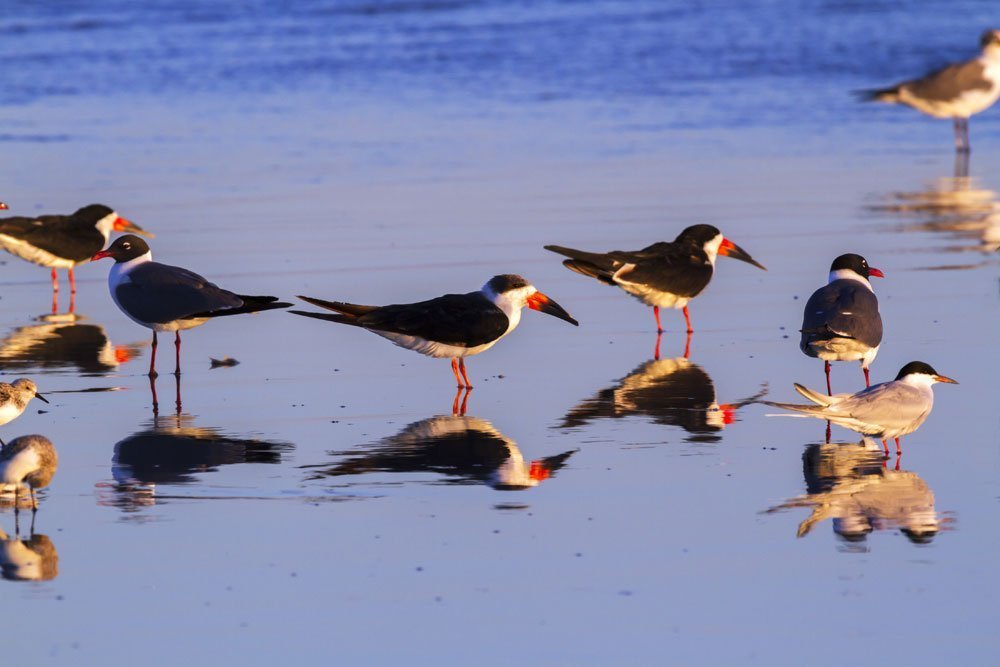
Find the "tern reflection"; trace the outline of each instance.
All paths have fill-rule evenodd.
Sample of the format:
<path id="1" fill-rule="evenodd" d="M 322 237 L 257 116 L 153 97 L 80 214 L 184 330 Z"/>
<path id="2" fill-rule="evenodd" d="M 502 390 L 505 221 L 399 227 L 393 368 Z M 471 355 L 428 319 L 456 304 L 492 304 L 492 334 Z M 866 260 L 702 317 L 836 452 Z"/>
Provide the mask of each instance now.
<path id="1" fill-rule="evenodd" d="M 654 359 L 643 363 L 614 385 L 600 391 L 593 397 L 585 400 L 569 411 L 559 426 L 563 428 L 579 427 L 600 419 L 615 419 L 627 417 L 645 416 L 658 424 L 681 427 L 691 434 L 686 440 L 690 442 L 717 442 L 721 440 L 719 432 L 734 421 L 737 409 L 761 399 L 768 392 L 765 386 L 757 394 L 735 402 L 719 404 L 711 377 L 702 368 L 685 357 L 668 359 Z"/>
<path id="2" fill-rule="evenodd" d="M 58 554 L 51 540 L 47 535 L 35 533 L 25 540 L 18 535 L 11 537 L 0 529 L 0 576 L 10 581 L 46 581 L 54 579 L 58 576 Z"/>
<path id="3" fill-rule="evenodd" d="M 0 368 L 7 372 L 44 369 L 49 370 L 74 369 L 83 374 L 94 375 L 110 373 L 140 354 L 142 343 L 116 346 L 111 343 L 104 328 L 97 324 L 85 322 L 86 317 L 70 313 L 43 315 L 35 319 L 36 323 L 16 328 L 0 341 Z"/>
<path id="4" fill-rule="evenodd" d="M 113 497 L 102 501 L 128 511 L 155 504 L 156 487 L 162 485 L 183 485 L 195 482 L 198 474 L 217 471 L 222 466 L 248 463 L 281 464 L 283 455 L 293 448 L 293 444 L 253 438 L 244 438 L 228 435 L 215 428 L 195 426 L 190 415 L 181 414 L 153 418 L 144 428 L 115 444 L 112 462 L 112 473 L 115 480 Z"/>
<path id="5" fill-rule="evenodd" d="M 847 542 L 863 542 L 873 530 L 899 529 L 912 542 L 920 544 L 930 542 L 949 520 L 940 517 L 936 511 L 933 492 L 916 473 L 899 469 L 899 458 L 894 469 L 887 469 L 881 446 L 873 440 L 866 438 L 858 443 L 811 444 L 803 453 L 803 467 L 807 493 L 768 510 L 769 513 L 796 507 L 809 507 L 813 513 L 798 526 L 797 537 L 806 536 L 817 523 L 831 518 L 834 532 Z"/>
<path id="6" fill-rule="evenodd" d="M 311 465 L 312 473 L 308 479 L 313 480 L 372 473 L 434 473 L 446 476 L 445 484 L 486 484 L 498 490 L 520 490 L 534 487 L 555 474 L 577 450 L 571 450 L 554 456 L 528 461 L 515 442 L 498 431 L 488 420 L 459 414 L 447 416 L 436 416 L 410 424 L 399 433 L 367 446 L 361 451 L 335 452 L 348 457 L 335 465 Z"/>

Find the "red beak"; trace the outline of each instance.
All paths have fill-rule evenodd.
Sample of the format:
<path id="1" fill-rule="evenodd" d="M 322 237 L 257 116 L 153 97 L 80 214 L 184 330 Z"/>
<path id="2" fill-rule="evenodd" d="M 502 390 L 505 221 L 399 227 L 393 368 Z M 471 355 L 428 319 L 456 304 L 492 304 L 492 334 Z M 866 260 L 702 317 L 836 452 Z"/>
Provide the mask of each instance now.
<path id="1" fill-rule="evenodd" d="M 527 304 L 529 308 L 551 315 L 564 320 L 578 327 L 578 322 L 573 318 L 560 305 L 543 293 L 537 291 L 527 298 Z"/>
<path id="2" fill-rule="evenodd" d="M 755 260 L 744 250 L 734 243 L 724 237 L 719 247 L 718 254 L 740 260 L 755 266 L 763 270 L 767 270 L 764 266 Z"/>
<path id="3" fill-rule="evenodd" d="M 103 258 L 112 256 L 109 250 L 102 250 L 97 253 L 91 257 L 91 261 L 95 261 Z"/>
<path id="4" fill-rule="evenodd" d="M 873 267 L 869 267 L 868 273 L 870 277 L 874 277 L 885 278 L 884 273 L 878 269 Z"/>
<path id="5" fill-rule="evenodd" d="M 118 216 L 113 224 L 113 230 L 119 232 L 127 232 L 145 236 L 149 238 L 154 238 L 154 234 L 146 231 L 134 223 L 126 219 Z"/>
<path id="6" fill-rule="evenodd" d="M 546 467 L 542 461 L 532 461 L 529 471 L 529 477 L 533 480 L 539 482 L 543 481 L 551 476 L 551 471 Z"/>

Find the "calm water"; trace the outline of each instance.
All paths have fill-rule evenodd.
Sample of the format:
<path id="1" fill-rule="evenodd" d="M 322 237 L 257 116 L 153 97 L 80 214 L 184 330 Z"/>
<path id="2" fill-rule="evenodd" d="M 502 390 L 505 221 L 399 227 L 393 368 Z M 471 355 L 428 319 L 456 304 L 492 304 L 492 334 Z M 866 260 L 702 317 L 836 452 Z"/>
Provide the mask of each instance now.
<path id="1" fill-rule="evenodd" d="M 185 335 L 182 385 L 165 373 L 156 383 L 160 414 L 151 410 L 148 333 L 123 317 L 106 294 L 107 263 L 81 267 L 75 318 L 51 316 L 47 270 L 0 255 L 0 366 L 3 380 L 31 376 L 53 404 L 35 403 L 0 436 L 45 433 L 60 450 L 60 469 L 42 499 L 32 542 L 23 512 L 19 545 L 10 501 L 0 508 L 4 556 L 33 547 L 45 561 L 29 573 L 6 566 L 1 590 L 5 657 L 32 664 L 118 663 L 139 655 L 149 664 L 344 660 L 356 664 L 830 664 L 993 664 L 997 653 L 994 554 L 1000 545 L 996 331 L 1000 330 L 1000 119 L 995 108 L 973 119 L 970 178 L 955 178 L 949 126 L 904 109 L 857 105 L 849 90 L 889 82 L 973 52 L 979 32 L 995 19 L 987 3 L 711 3 L 300 2 L 282 11 L 262 2 L 38 3 L 8 8 L 1 19 L 0 196 L 17 213 L 68 211 L 97 200 L 155 232 L 154 254 L 243 292 L 389 303 L 475 289 L 497 272 L 521 272 L 580 319 L 580 329 L 528 312 L 516 334 L 468 364 L 476 387 L 459 417 L 448 363 L 416 356 L 364 332 L 274 312 L 213 322 Z M 832 256 L 860 251 L 888 277 L 876 284 L 887 332 L 872 377 L 889 380 L 910 359 L 924 359 L 962 384 L 938 387 L 934 414 L 885 467 L 869 443 L 842 429 L 825 445 L 822 422 L 768 418 L 758 399 L 790 400 L 792 381 L 821 386 L 822 364 L 799 353 L 796 336 L 805 297 L 823 282 Z M 691 306 L 696 330 L 686 358 L 681 314 L 669 311 L 658 362 L 651 312 L 619 293 L 571 273 L 540 246 L 636 247 L 667 238 L 692 221 L 714 223 L 770 269 L 721 260 L 715 281 Z M 863 379 L 854 363 L 834 367 L 835 390 L 857 390 Z M 228 356 L 241 363 L 212 370 L 208 359 Z"/>

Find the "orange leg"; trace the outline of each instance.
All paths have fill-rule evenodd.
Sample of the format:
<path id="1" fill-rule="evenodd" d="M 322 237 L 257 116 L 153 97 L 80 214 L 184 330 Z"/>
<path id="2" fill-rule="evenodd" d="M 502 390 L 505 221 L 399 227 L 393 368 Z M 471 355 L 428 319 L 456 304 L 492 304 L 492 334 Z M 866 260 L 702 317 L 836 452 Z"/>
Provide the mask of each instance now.
<path id="1" fill-rule="evenodd" d="M 824 367 L 826 378 L 827 387 L 829 396 L 832 396 L 832 392 L 831 381 L 830 377 L 831 365 L 829 361 L 824 361 Z"/>
<path id="2" fill-rule="evenodd" d="M 660 360 L 660 346 L 662 334 L 658 332 L 657 335 L 654 347 L 654 360 Z"/>
<path id="3" fill-rule="evenodd" d="M 59 287 L 56 268 L 52 268 L 51 273 L 52 285 L 54 294 L 59 292 Z"/>
<path id="4" fill-rule="evenodd" d="M 870 380 L 869 369 L 864 367 L 862 367 L 862 368 L 864 375 L 866 384 L 866 388 L 871 386 L 870 385 Z"/>
<path id="5" fill-rule="evenodd" d="M 151 379 L 157 377 L 157 373 L 155 369 L 155 363 L 157 347 L 158 347 L 157 332 L 154 330 L 153 338 L 151 346 L 151 360 L 148 375 Z M 154 392 L 154 406 L 155 404 L 155 390 Z"/>
<path id="6" fill-rule="evenodd" d="M 683 307 L 683 313 L 685 317 L 687 328 L 687 333 L 689 334 L 693 333 L 693 330 L 689 314 L 688 306 Z"/>
<path id="7" fill-rule="evenodd" d="M 71 266 L 68 271 L 69 276 L 69 280 L 71 288 L 71 294 L 76 294 L 76 286 L 75 281 L 74 270 Z"/>
<path id="8" fill-rule="evenodd" d="M 181 343 L 180 334 L 179 336 L 179 330 L 175 332 L 175 370 L 174 375 L 179 377 L 181 373 L 179 363 Z"/>
<path id="9" fill-rule="evenodd" d="M 453 410 L 452 412 L 453 416 L 465 416 L 467 408 L 467 402 L 472 389 L 459 387 L 456 393 L 453 403 Z M 459 400 L 461 396 L 461 406 Z"/>
<path id="10" fill-rule="evenodd" d="M 685 348 L 683 356 L 686 360 L 690 355 L 690 345 L 692 336 L 690 330 L 687 335 L 685 344 Z"/>
<path id="11" fill-rule="evenodd" d="M 459 374 L 458 367 L 458 358 L 453 358 L 451 364 L 454 375 L 457 383 L 457 387 L 461 389 L 465 386 L 462 379 Z"/>
<path id="12" fill-rule="evenodd" d="M 887 458 L 889 455 L 889 451 L 887 443 L 887 439 L 883 439 L 882 442 L 884 449 L 884 454 Z"/>
<path id="13" fill-rule="evenodd" d="M 897 457 L 901 455 L 901 451 L 900 438 L 896 437 L 898 438 L 893 439 L 895 440 L 896 447 Z"/>
<path id="14" fill-rule="evenodd" d="M 465 388 L 472 389 L 471 383 L 468 378 L 464 361 L 464 358 L 459 358 L 459 367 L 462 376 L 465 382 Z"/>
<path id="15" fill-rule="evenodd" d="M 664 330 L 662 327 L 660 319 L 659 310 L 658 305 L 653 307 L 654 316 L 656 321 L 657 327 L 657 332 L 662 334 Z"/>

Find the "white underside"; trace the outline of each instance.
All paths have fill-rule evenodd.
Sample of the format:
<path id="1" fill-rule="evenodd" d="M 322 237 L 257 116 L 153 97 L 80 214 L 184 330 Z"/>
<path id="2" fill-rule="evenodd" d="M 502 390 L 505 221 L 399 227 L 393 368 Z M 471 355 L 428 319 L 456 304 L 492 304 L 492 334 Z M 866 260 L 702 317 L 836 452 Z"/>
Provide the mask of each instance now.
<path id="1" fill-rule="evenodd" d="M 0 233 L 0 247 L 18 257 L 39 265 L 51 268 L 63 268 L 67 269 L 76 266 L 78 262 L 55 256 L 50 253 L 35 247 L 28 243 Z"/>
<path id="2" fill-rule="evenodd" d="M 23 412 L 24 408 L 19 408 L 11 402 L 8 402 L 0 407 L 0 425 L 7 424 L 19 416 Z"/>
<path id="3" fill-rule="evenodd" d="M 635 264 L 625 264 L 611 277 L 622 289 L 645 304 L 651 306 L 680 309 L 686 306 L 692 297 L 683 297 L 667 292 L 660 291 L 643 284 L 628 281 L 625 276 L 634 269 Z"/>
<path id="4" fill-rule="evenodd" d="M 10 485 L 16 485 L 21 483 L 25 476 L 39 468 L 40 460 L 38 453 L 33 449 L 25 449 L 16 455 L 11 459 L 0 463 L 0 483 Z"/>
<path id="5" fill-rule="evenodd" d="M 830 340 L 816 341 L 808 345 L 811 355 L 825 361 L 862 361 L 862 368 L 868 368 L 878 353 L 880 346 L 871 348 L 853 339 L 838 338 Z"/>
<path id="6" fill-rule="evenodd" d="M 995 58 L 981 57 L 978 61 L 985 66 L 984 76 L 992 83 L 991 89 L 977 89 L 969 90 L 957 97 L 946 101 L 936 101 L 923 99 L 913 96 L 906 85 L 899 92 L 900 101 L 922 112 L 937 118 L 967 118 L 972 115 L 983 111 L 995 103 L 1000 97 L 1000 60 Z"/>
<path id="7" fill-rule="evenodd" d="M 398 346 L 435 358 L 462 358 L 478 354 L 490 348 L 511 331 L 513 327 L 510 327 L 503 335 L 488 343 L 473 347 L 456 346 L 424 339 L 409 335 L 371 330 L 373 332 L 389 340 Z"/>
<path id="8" fill-rule="evenodd" d="M 171 332 L 190 329 L 204 324 L 209 318 L 180 319 L 165 323 L 151 323 L 142 321 L 132 316 L 117 300 L 116 291 L 118 285 L 128 283 L 130 279 L 128 274 L 135 267 L 151 260 L 151 253 L 147 254 L 126 262 L 114 264 L 109 272 L 108 284 L 111 297 L 120 310 L 130 319 L 140 325 L 158 332 Z"/>

